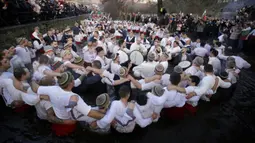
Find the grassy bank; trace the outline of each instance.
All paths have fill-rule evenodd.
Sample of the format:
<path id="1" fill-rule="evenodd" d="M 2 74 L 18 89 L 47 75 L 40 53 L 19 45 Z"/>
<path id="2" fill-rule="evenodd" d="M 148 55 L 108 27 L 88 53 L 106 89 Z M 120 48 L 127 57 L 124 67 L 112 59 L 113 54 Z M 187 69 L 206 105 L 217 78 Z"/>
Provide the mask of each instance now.
<path id="1" fill-rule="evenodd" d="M 0 29 L 0 49 L 3 49 L 8 48 L 13 45 L 14 47 L 16 44 L 16 40 L 14 40 L 18 37 L 25 37 L 29 39 L 34 27 L 39 25 L 41 33 L 46 33 L 49 28 L 53 28 L 57 29 L 62 30 L 67 26 L 73 26 L 75 21 L 79 21 L 89 17 L 87 16 L 89 15 L 79 15 L 81 16 L 70 17 L 66 18 L 40 22 L 30 24 L 7 27 Z"/>

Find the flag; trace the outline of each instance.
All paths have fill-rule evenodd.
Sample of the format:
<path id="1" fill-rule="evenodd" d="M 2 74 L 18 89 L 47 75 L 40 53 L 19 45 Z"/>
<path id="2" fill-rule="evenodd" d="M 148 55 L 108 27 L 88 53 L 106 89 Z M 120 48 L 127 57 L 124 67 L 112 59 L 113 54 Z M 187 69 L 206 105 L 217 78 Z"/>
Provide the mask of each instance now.
<path id="1" fill-rule="evenodd" d="M 205 10 L 202 15 L 203 18 L 206 14 L 206 10 Z"/>

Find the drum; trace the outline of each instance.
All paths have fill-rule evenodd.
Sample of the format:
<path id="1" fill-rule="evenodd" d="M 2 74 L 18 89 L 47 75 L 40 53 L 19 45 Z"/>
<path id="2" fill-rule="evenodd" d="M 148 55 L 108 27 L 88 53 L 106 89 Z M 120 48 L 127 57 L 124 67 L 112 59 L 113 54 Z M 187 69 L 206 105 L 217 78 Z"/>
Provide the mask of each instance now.
<path id="1" fill-rule="evenodd" d="M 121 50 L 118 51 L 119 56 L 120 64 L 122 64 L 128 61 L 129 59 L 128 55 L 123 51 Z"/>
<path id="2" fill-rule="evenodd" d="M 131 62 L 136 65 L 141 65 L 139 64 L 143 63 L 144 59 L 143 54 L 141 52 L 137 51 L 133 51 L 132 53 L 131 51 L 130 58 Z"/>
<path id="3" fill-rule="evenodd" d="M 191 64 L 191 62 L 187 61 L 183 61 L 179 63 L 178 66 L 179 66 L 183 69 L 184 69 L 188 68 Z"/>

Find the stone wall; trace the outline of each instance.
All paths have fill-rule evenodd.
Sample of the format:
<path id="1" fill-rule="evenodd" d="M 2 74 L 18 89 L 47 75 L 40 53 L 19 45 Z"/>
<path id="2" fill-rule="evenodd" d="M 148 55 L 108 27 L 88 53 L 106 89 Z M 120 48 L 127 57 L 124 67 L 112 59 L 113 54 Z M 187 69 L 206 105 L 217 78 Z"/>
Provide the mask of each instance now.
<path id="1" fill-rule="evenodd" d="M 25 37 L 29 39 L 34 27 L 39 26 L 40 28 L 41 33 L 46 33 L 49 28 L 59 29 L 60 30 L 64 30 L 66 26 L 73 26 L 75 21 L 79 21 L 89 17 L 89 15 L 85 14 L 87 15 L 81 15 L 76 17 L 71 17 L 60 19 L 53 20 L 49 21 L 46 21 L 35 23 L 30 24 L 7 27 L 0 29 L 0 49 L 3 49 L 8 48 L 11 46 L 15 46 L 16 44 L 16 38 L 21 37 Z"/>

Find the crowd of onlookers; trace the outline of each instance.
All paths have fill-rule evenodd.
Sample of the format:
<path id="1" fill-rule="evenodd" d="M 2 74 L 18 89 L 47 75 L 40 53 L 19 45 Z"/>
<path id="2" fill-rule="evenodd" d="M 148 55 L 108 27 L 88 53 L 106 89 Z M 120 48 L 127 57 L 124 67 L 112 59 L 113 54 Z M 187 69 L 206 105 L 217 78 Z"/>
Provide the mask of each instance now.
<path id="1" fill-rule="evenodd" d="M 39 21 L 50 20 L 58 18 L 62 18 L 72 16 L 77 16 L 81 14 L 85 14 L 91 12 L 88 7 L 82 4 L 77 5 L 73 3 L 66 2 L 63 0 L 1 0 L 0 3 L 0 26 L 7 26 L 21 24 L 29 23 Z"/>

